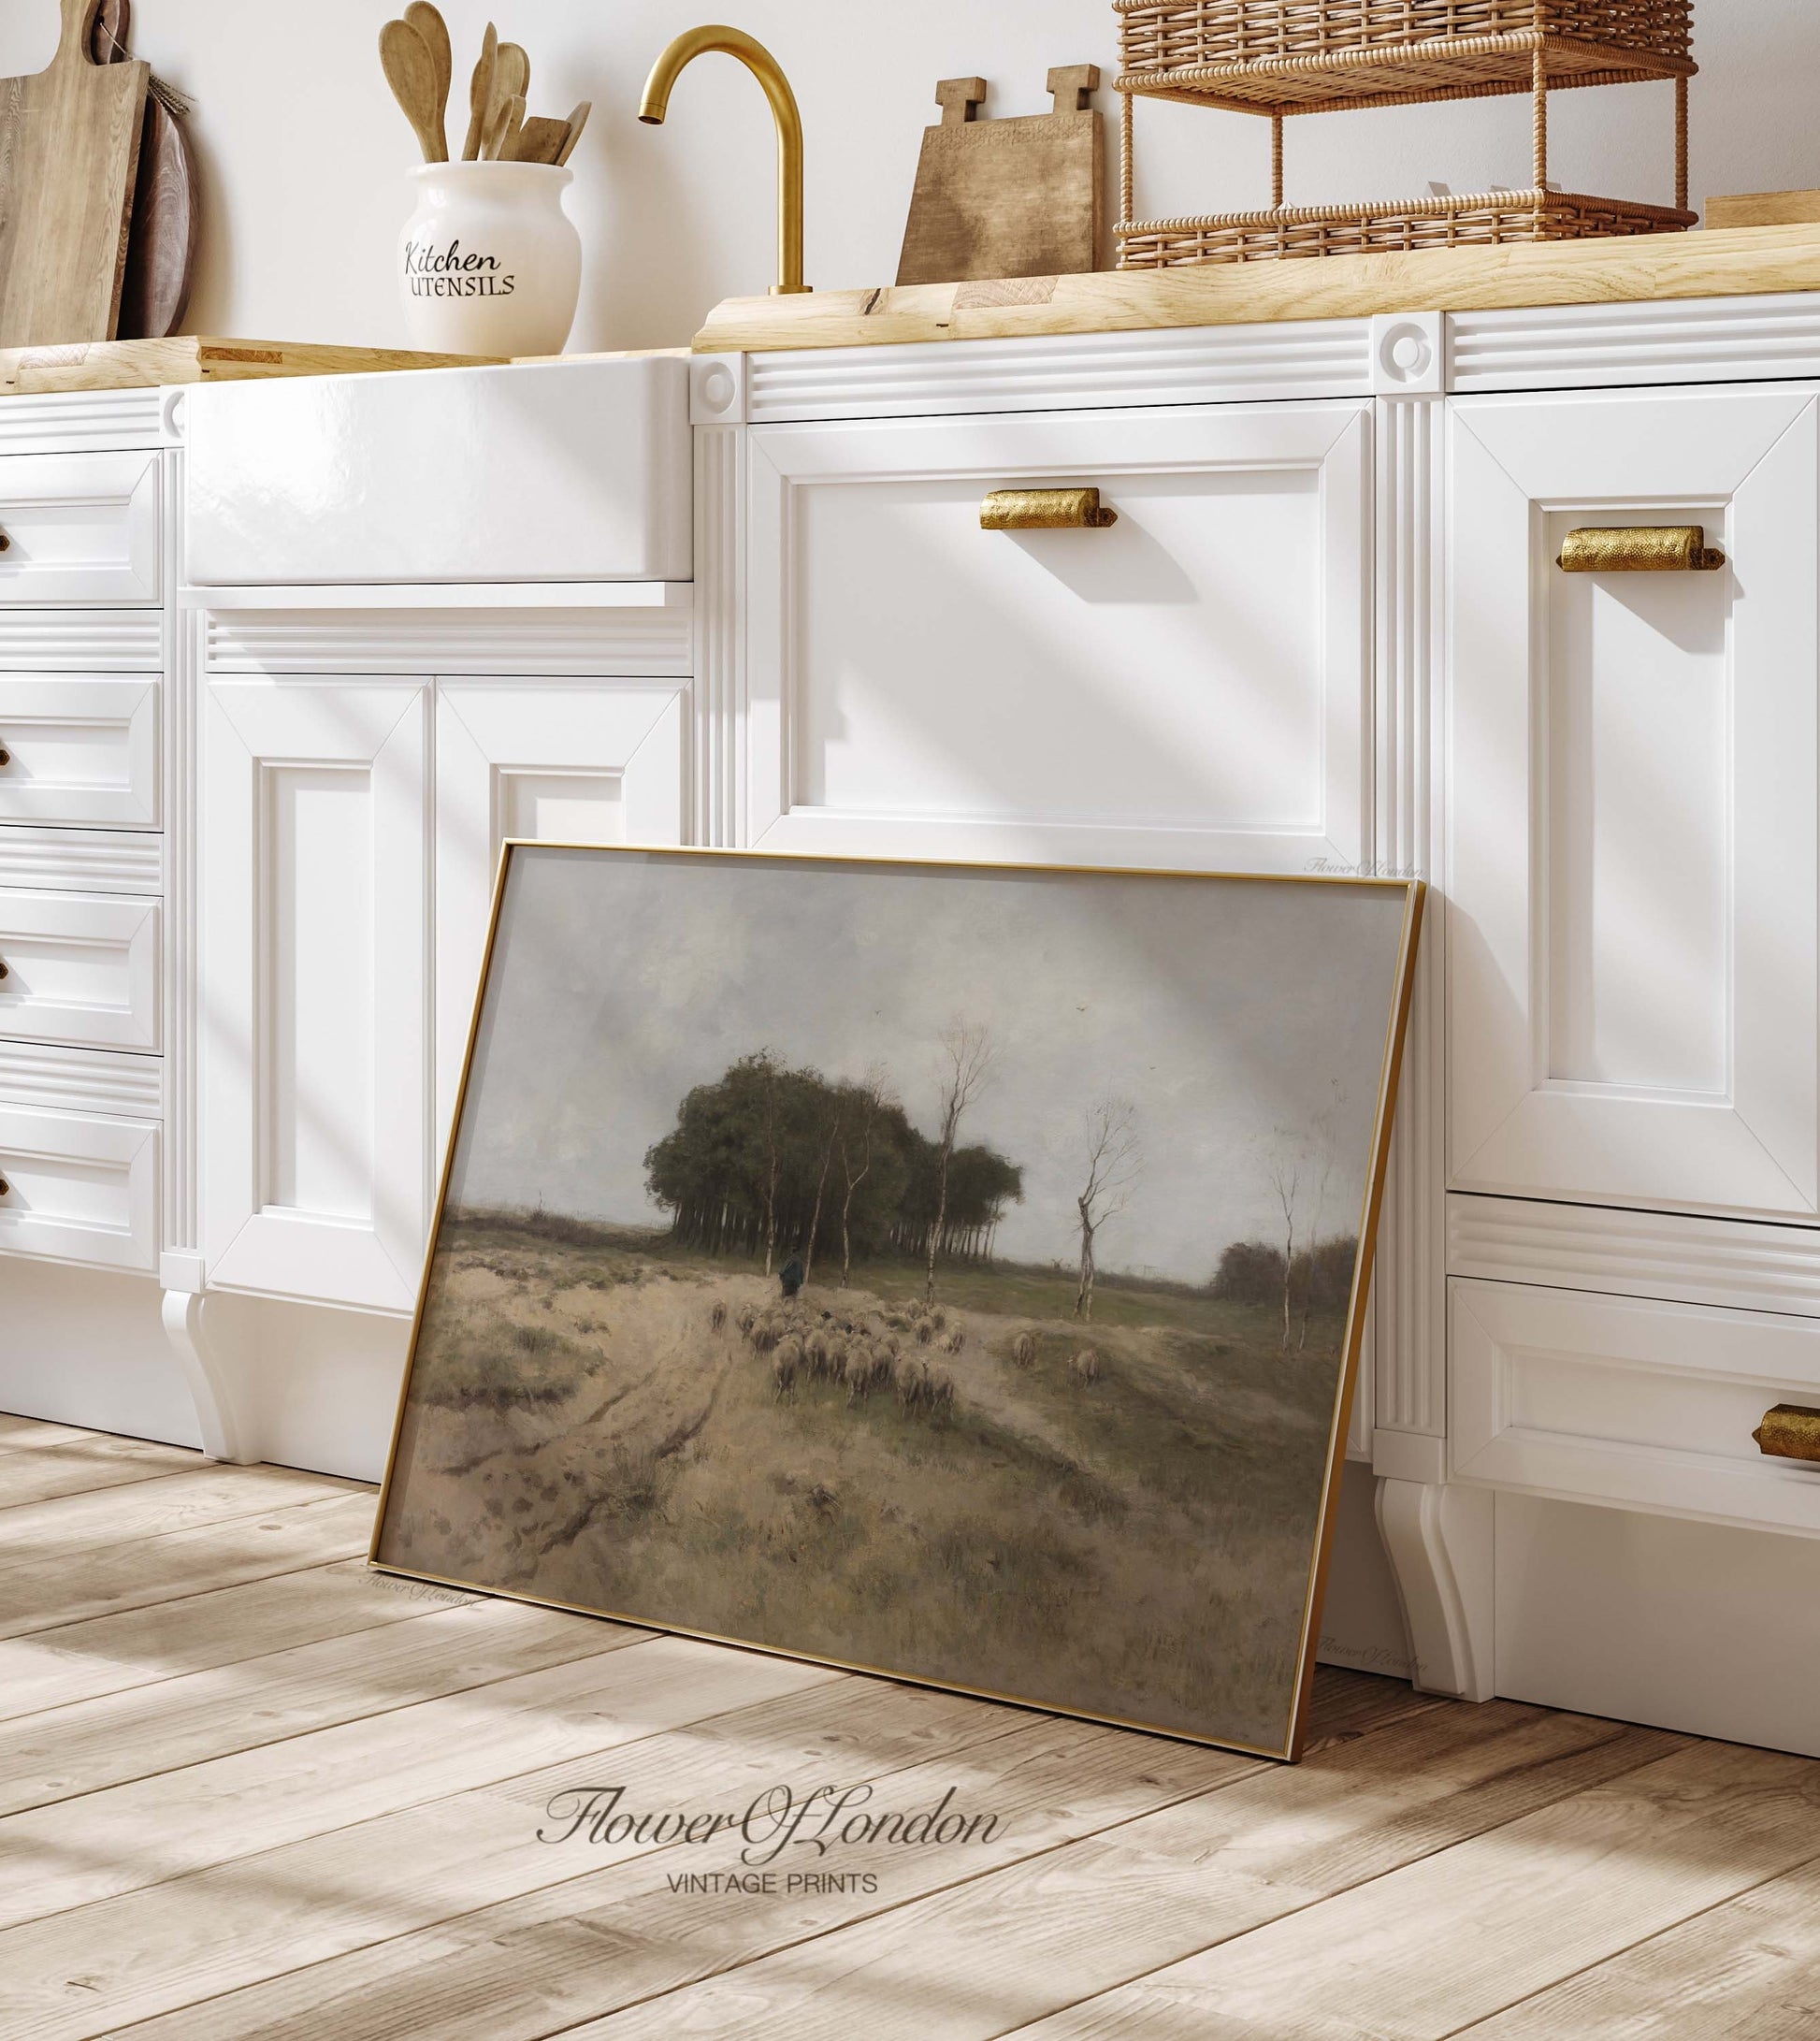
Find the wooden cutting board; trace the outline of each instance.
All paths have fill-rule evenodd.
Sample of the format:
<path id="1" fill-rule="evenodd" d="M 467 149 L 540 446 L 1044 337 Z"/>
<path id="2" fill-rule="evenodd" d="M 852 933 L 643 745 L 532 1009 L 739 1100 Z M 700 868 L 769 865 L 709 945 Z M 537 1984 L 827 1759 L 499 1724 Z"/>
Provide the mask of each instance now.
<path id="1" fill-rule="evenodd" d="M 192 292 L 199 244 L 200 192 L 195 160 L 182 121 L 165 105 L 155 89 L 148 94 L 117 329 L 120 340 L 159 340 L 170 335 L 181 324 Z M 101 0 L 92 33 L 91 51 L 97 65 L 128 60 L 132 0 Z"/>
<path id="2" fill-rule="evenodd" d="M 1089 104 L 1101 78 L 1095 65 L 1053 68 L 1047 79 L 1056 108 L 1047 115 L 985 121 L 975 118 L 988 90 L 983 79 L 944 80 L 936 89 L 943 123 L 926 130 L 897 281 L 900 285 L 1084 273 L 1096 269 L 1104 225 L 1105 141 L 1102 118 Z"/>
<path id="3" fill-rule="evenodd" d="M 91 31 L 99 0 L 62 0 L 62 36 L 51 65 L 37 75 L 0 80 L 0 348 L 111 339 L 115 334 L 150 75 L 146 63 L 132 61 L 97 67 L 90 53 Z"/>

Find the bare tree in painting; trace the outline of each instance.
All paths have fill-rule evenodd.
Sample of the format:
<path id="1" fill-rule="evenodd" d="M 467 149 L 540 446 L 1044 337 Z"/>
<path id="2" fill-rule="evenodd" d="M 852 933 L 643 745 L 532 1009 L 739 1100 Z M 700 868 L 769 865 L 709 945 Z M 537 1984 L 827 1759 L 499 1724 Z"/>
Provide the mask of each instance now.
<path id="1" fill-rule="evenodd" d="M 764 1273 L 768 1279 L 773 1272 L 777 1229 L 777 1189 L 780 1166 L 780 1131 L 779 1072 L 776 1059 L 769 1049 L 764 1049 L 754 1060 L 760 1078 L 762 1105 L 760 1120 L 765 1163 L 763 1192 L 766 1251 Z"/>
<path id="2" fill-rule="evenodd" d="M 1338 1124 L 1347 1095 L 1339 1078 L 1331 1078 L 1329 1104 L 1313 1122 L 1313 1137 L 1319 1172 L 1315 1185 L 1313 1216 L 1307 1236 L 1311 1263 L 1304 1285 L 1297 1350 L 1306 1351 L 1316 1290 L 1313 1251 L 1321 1246 L 1321 1233 L 1338 1139 Z"/>
<path id="3" fill-rule="evenodd" d="M 873 1169 L 873 1137 L 878 1119 L 889 1102 L 888 1083 L 881 1067 L 874 1065 L 852 1093 L 850 1128 L 844 1114 L 840 1125 L 840 1148 L 844 1192 L 841 1212 L 842 1253 L 841 1287 L 846 1288 L 851 1275 L 851 1216 L 856 1195 Z"/>
<path id="4" fill-rule="evenodd" d="M 806 1286 L 812 1273 L 829 1175 L 836 1150 L 841 1144 L 847 1102 L 844 1094 L 837 1090 L 834 1094 L 826 1130 L 812 1214 L 803 1252 L 803 1281 Z"/>
<path id="5" fill-rule="evenodd" d="M 1285 1353 L 1291 1346 L 1294 1266 L 1297 1239 L 1298 1203 L 1301 1193 L 1303 1160 L 1299 1143 L 1292 1146 L 1286 1130 L 1278 1129 L 1278 1140 L 1283 1143 L 1271 1165 L 1271 1180 L 1282 1216 L 1284 1241 L 1282 1260 L 1281 1345 Z"/>
<path id="6" fill-rule="evenodd" d="M 1084 1187 L 1076 1199 L 1080 1228 L 1078 1287 L 1073 1315 L 1076 1320 L 1091 1322 L 1096 1268 L 1095 1239 L 1100 1228 L 1125 1209 L 1141 1167 L 1141 1146 L 1136 1128 L 1134 1108 L 1126 1102 L 1108 1098 L 1089 1111 L 1085 1119 L 1087 1174 Z"/>
<path id="7" fill-rule="evenodd" d="M 940 1125 L 937 1203 L 928 1242 L 925 1298 L 933 1301 L 937 1255 L 946 1223 L 949 1176 L 961 1122 L 988 1079 L 995 1053 L 985 1025 L 955 1019 L 942 1033 L 940 1066 L 943 1102 Z"/>

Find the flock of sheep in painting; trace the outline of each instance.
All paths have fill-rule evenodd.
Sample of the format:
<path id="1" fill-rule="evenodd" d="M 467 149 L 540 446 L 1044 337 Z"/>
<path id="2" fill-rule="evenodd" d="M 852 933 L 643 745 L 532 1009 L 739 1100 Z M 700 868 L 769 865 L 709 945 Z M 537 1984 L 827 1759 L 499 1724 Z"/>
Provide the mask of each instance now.
<path id="1" fill-rule="evenodd" d="M 814 1309 L 799 1298 L 763 1309 L 748 1302 L 733 1316 L 737 1332 L 754 1354 L 769 1361 L 773 1392 L 778 1401 L 794 1402 L 800 1384 L 823 1383 L 845 1394 L 848 1408 L 875 1397 L 894 1397 L 906 1413 L 946 1416 L 957 1401 L 955 1378 L 935 1355 L 960 1355 L 967 1349 L 968 1332 L 938 1307 L 917 1300 L 896 1311 L 846 1318 Z M 1100 1380 L 1102 1364 L 1097 1351 L 1084 1347 L 1067 1364 L 1071 1381 L 1088 1388 Z M 1027 1331 L 1017 1336 L 1009 1353 L 1020 1371 L 1034 1368 L 1038 1357 L 1035 1339 Z M 710 1330 L 723 1335 L 729 1316 L 723 1300 L 711 1309 Z"/>

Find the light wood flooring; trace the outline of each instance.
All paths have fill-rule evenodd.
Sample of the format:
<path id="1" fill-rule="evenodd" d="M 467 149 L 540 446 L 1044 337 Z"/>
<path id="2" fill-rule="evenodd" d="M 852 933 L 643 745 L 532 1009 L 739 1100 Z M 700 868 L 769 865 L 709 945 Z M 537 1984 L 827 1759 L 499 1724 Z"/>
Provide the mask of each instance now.
<path id="1" fill-rule="evenodd" d="M 0 2035 L 17 2041 L 131 2034 L 138 2041 L 528 2041 L 548 2035 L 672 2041 L 1813 2041 L 1820 2034 L 1820 1763 L 1506 1702 L 1469 1708 L 1362 1674 L 1323 1671 L 1314 1749 L 1295 1769 L 630 1628 L 388 1580 L 363 1564 L 375 1497 L 360 1485 L 277 1469 L 222 1469 L 172 1448 L 0 1418 Z M 990 1839 L 936 1848 L 888 1844 L 786 1854 L 768 1891 L 678 1892 L 670 1881 L 737 1869 L 736 1845 L 557 1842 L 573 1790 L 623 1787 L 626 1810 L 738 1810 L 765 1788 L 867 1785 L 874 1813 L 950 1806 L 999 1817 Z"/>

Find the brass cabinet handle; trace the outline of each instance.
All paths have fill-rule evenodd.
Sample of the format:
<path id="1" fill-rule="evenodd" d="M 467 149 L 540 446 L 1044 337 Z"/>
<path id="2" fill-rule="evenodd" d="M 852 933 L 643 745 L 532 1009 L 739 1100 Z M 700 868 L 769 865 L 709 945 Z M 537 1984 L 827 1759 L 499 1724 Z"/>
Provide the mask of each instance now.
<path id="1" fill-rule="evenodd" d="M 1820 1409 L 1791 1405 L 1779 1405 L 1767 1412 L 1759 1427 L 1752 1435 L 1764 1455 L 1820 1463 Z"/>
<path id="2" fill-rule="evenodd" d="M 10 550 L 12 543 L 11 539 L 4 530 L 0 530 L 0 554 Z"/>
<path id="3" fill-rule="evenodd" d="M 6 979 L 10 976 L 9 967 L 3 959 L 0 959 L 0 982 Z"/>
<path id="4" fill-rule="evenodd" d="M 11 1187 L 9 1183 L 4 1177 L 0 1175 L 0 1199 L 10 1194 Z"/>
<path id="5" fill-rule="evenodd" d="M 12 763 L 12 755 L 7 747 L 4 744 L 0 744 L 0 769 L 4 769 Z"/>
<path id="6" fill-rule="evenodd" d="M 1102 505 L 1098 487 L 994 491 L 986 497 L 980 511 L 980 528 L 989 531 L 1012 531 L 1108 528 L 1118 521 L 1118 512 Z"/>
<path id="7" fill-rule="evenodd" d="M 1724 551 L 1707 546 L 1703 526 L 1668 528 L 1595 528 L 1576 529 L 1567 535 L 1557 563 L 1565 572 L 1579 573 L 1716 572 L 1726 564 Z"/>

